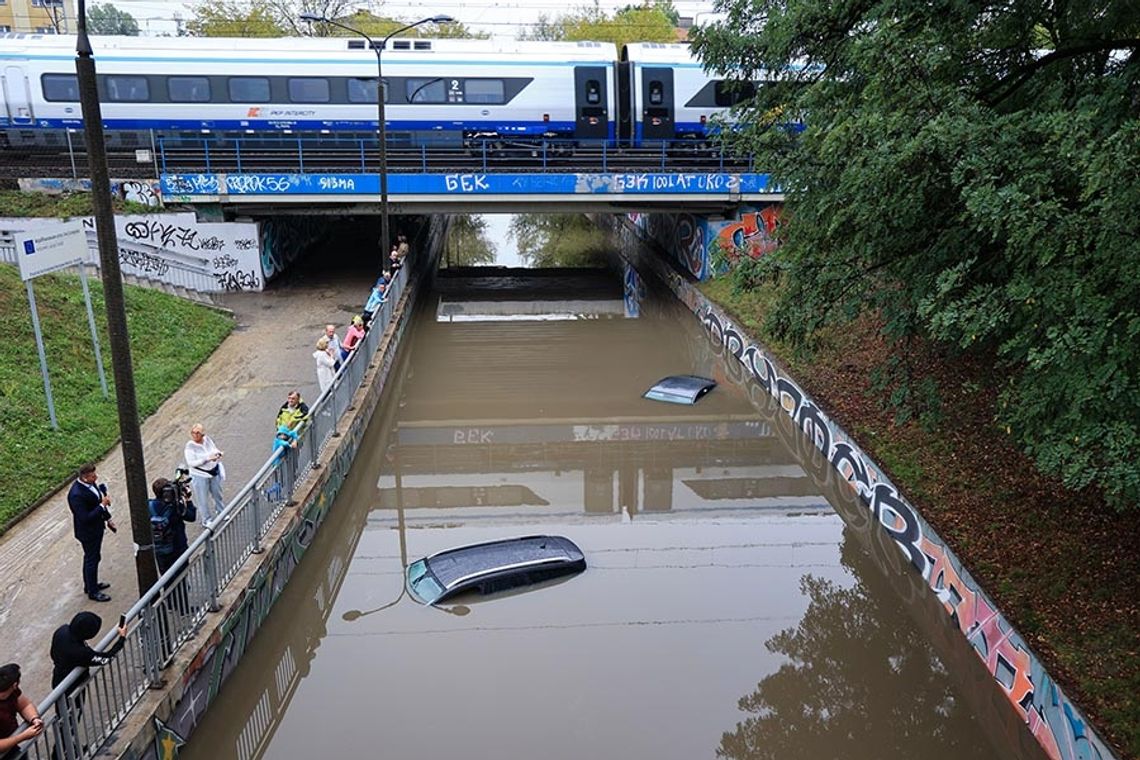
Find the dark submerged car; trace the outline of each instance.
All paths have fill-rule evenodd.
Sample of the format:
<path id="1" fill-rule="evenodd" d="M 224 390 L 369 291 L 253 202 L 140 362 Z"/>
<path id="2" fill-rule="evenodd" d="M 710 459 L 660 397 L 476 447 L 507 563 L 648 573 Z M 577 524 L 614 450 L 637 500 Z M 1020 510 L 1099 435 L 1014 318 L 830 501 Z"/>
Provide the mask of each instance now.
<path id="1" fill-rule="evenodd" d="M 717 383 L 711 379 L 693 375 L 674 375 L 662 379 L 643 394 L 644 398 L 672 403 L 691 405 L 715 388 Z"/>
<path id="2" fill-rule="evenodd" d="M 410 565 L 407 571 L 408 588 L 418 601 L 430 605 L 463 591 L 476 590 L 483 595 L 581 572 L 586 566 L 584 555 L 572 541 L 564 537 L 539 535 L 509 539 L 455 548 L 425 557 Z"/>

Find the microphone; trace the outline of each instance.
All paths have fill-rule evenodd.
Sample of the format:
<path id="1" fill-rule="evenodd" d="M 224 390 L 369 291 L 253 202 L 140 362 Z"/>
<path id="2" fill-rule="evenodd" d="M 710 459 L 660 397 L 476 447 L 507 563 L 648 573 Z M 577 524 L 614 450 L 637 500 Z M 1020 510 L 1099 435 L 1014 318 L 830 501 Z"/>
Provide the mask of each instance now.
<path id="1" fill-rule="evenodd" d="M 107 488 L 105 483 L 99 483 L 97 488 L 101 494 L 105 496 L 107 493 Z"/>

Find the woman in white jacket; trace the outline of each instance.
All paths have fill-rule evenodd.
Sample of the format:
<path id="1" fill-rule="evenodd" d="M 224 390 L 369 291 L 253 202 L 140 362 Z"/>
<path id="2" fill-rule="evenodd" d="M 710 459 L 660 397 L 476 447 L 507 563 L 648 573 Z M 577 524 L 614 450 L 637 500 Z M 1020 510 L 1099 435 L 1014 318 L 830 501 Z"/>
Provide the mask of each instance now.
<path id="1" fill-rule="evenodd" d="M 222 489 L 225 478 L 224 466 L 221 461 L 223 454 L 209 436 L 205 435 L 204 426 L 199 422 L 192 426 L 190 433 L 191 440 L 185 445 L 184 457 L 191 476 L 191 487 L 195 504 L 203 511 L 204 523 L 209 524 L 225 507 Z"/>
<path id="2" fill-rule="evenodd" d="M 313 353 L 320 391 L 322 393 L 332 384 L 335 376 L 335 368 L 336 360 L 330 347 L 330 342 L 327 337 L 323 336 L 317 340 L 316 349 Z"/>

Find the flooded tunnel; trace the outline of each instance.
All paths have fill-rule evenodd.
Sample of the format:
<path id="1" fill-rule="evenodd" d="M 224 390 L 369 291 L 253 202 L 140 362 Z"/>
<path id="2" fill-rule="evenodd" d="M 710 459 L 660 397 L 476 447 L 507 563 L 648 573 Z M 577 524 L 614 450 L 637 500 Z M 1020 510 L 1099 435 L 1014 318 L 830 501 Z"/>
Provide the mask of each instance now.
<path id="1" fill-rule="evenodd" d="M 277 604 L 181 754 L 185 757 L 296 757 L 367 755 L 440 758 L 461 755 L 782 758 L 1038 758 L 1039 752 L 1023 726 L 1010 723 L 990 679 L 960 636 L 942 635 L 947 624 L 846 487 L 812 463 L 812 450 L 786 416 L 716 352 L 689 311 L 652 285 L 631 305 L 617 270 L 600 266 L 521 269 L 520 265 L 551 260 L 534 254 L 566 245 L 559 239 L 519 240 L 525 230 L 499 217 L 481 227 L 495 258 L 446 251 L 431 293 L 421 298 L 381 401 L 340 495 Z M 418 558 L 453 546 L 537 533 L 569 536 L 583 549 L 588 567 L 584 574 L 537 587 L 425 608 L 407 594 L 404 569 Z M 359 251 L 376 250 L 377 223 L 359 218 L 313 246 L 275 286 L 287 288 L 312 277 L 361 277 L 363 294 L 377 270 Z M 660 377 L 683 372 L 714 378 L 718 388 L 692 407 L 641 398 Z M 595 240 L 572 237 L 584 249 L 574 262 L 600 264 Z"/>

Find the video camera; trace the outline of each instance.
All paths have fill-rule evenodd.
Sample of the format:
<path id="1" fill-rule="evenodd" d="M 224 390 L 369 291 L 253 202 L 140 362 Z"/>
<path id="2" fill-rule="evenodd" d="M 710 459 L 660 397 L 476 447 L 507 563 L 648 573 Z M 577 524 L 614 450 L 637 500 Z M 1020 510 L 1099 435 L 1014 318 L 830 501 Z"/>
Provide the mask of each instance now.
<path id="1" fill-rule="evenodd" d="M 192 491 L 190 485 L 190 474 L 187 468 L 177 467 L 174 479 L 161 489 L 159 496 L 162 501 L 169 504 L 176 504 L 183 506 L 192 499 Z"/>

